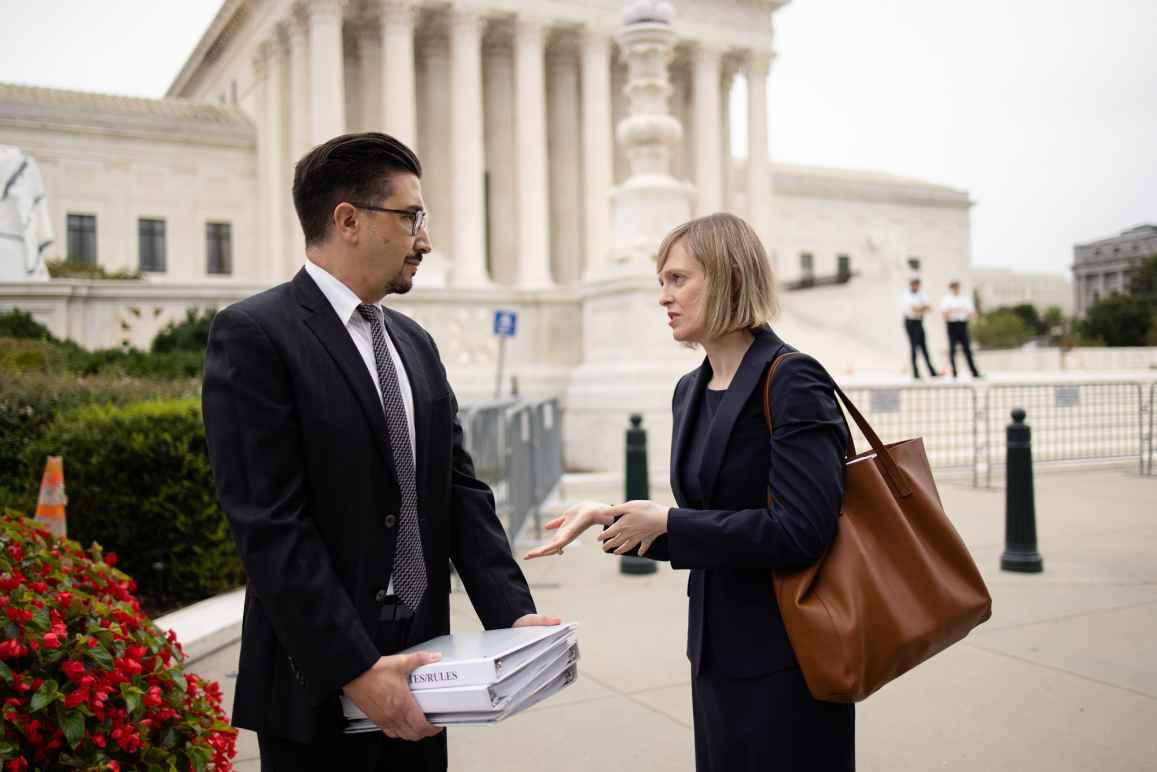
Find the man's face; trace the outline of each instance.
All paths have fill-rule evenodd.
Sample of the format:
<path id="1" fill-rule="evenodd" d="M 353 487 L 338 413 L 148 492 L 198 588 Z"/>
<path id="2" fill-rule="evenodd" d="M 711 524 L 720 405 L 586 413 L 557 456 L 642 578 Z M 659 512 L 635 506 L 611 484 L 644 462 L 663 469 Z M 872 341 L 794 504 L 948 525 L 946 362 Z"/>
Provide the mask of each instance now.
<path id="1" fill-rule="evenodd" d="M 910 289 L 914 294 L 920 290 L 921 283 L 918 281 L 910 281 Z"/>
<path id="2" fill-rule="evenodd" d="M 424 227 L 415 235 L 410 235 L 414 216 L 396 213 L 361 210 L 367 224 L 366 239 L 359 246 L 361 268 L 373 287 L 380 288 L 383 294 L 404 294 L 412 288 L 414 276 L 424 256 L 432 249 L 428 228 Z M 419 177 L 410 173 L 394 173 L 390 183 L 391 195 L 386 200 L 373 203 L 384 208 L 416 212 L 425 208 Z"/>

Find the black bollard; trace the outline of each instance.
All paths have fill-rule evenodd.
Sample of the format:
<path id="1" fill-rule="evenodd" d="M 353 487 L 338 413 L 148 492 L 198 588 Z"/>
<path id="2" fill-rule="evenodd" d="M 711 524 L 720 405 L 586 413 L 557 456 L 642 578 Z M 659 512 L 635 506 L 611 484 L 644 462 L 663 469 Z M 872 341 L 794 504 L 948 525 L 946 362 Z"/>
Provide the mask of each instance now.
<path id="1" fill-rule="evenodd" d="M 1038 573 L 1043 571 L 1043 560 L 1037 549 L 1030 427 L 1024 423 L 1026 412 L 1020 408 L 1014 408 L 1011 413 L 1013 421 L 1007 428 L 1006 485 L 1006 546 L 1001 558 L 1002 570 L 1028 573 Z"/>
<path id="2" fill-rule="evenodd" d="M 626 432 L 625 483 L 625 501 L 649 499 L 649 484 L 647 462 L 647 445 L 646 430 L 641 427 L 642 414 L 631 414 L 630 421 L 632 426 Z M 620 572 L 624 574 L 639 575 L 656 573 L 657 568 L 654 560 L 627 555 L 621 557 Z"/>

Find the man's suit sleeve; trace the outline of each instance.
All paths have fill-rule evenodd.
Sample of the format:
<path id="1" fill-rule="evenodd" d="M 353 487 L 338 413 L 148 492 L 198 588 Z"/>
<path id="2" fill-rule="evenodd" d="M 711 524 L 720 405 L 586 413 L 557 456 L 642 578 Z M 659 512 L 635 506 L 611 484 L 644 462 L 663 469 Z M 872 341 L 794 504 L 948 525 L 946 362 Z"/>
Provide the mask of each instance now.
<path id="1" fill-rule="evenodd" d="M 673 509 L 668 517 L 668 545 L 673 568 L 799 568 L 820 560 L 835 537 L 843 492 L 846 431 L 830 377 L 813 358 L 802 356 L 789 359 L 777 370 L 772 387 L 773 432 L 770 445 L 770 483 L 774 505 L 737 511 Z"/>
<path id="2" fill-rule="evenodd" d="M 368 669 L 380 656 L 332 566 L 329 553 L 308 511 L 299 428 L 287 367 L 262 327 L 242 310 L 227 308 L 216 315 L 210 332 L 204 370 L 203 409 L 209 453 L 219 500 L 228 518 L 248 578 L 247 591 L 255 594 L 279 639 L 304 676 L 311 699 L 319 702 Z"/>
<path id="3" fill-rule="evenodd" d="M 512 555 L 507 537 L 497 516 L 493 495 L 489 487 L 475 476 L 473 461 L 463 445 L 463 433 L 458 416 L 458 404 L 451 388 L 452 437 L 451 504 L 451 560 L 465 587 L 477 614 L 486 629 L 508 628 L 520 617 L 537 611 L 523 573 Z M 440 366 L 441 360 L 433 339 L 429 338 Z"/>

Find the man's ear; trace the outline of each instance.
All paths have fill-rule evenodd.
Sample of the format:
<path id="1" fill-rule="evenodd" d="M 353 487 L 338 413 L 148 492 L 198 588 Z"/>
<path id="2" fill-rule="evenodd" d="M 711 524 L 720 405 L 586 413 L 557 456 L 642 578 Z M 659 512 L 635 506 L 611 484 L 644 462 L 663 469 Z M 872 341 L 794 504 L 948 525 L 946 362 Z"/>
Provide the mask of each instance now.
<path id="1" fill-rule="evenodd" d="M 336 206 L 331 214 L 331 223 L 338 239 L 349 242 L 356 242 L 359 234 L 359 211 L 349 203 L 343 201 Z"/>

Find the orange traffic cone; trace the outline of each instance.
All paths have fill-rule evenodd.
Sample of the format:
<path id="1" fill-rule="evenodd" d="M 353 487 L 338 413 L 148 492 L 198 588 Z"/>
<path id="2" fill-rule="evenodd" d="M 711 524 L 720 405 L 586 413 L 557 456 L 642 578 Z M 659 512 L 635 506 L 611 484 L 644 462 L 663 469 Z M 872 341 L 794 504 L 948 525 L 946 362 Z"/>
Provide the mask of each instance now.
<path id="1" fill-rule="evenodd" d="M 67 498 L 65 494 L 63 471 L 63 460 L 61 456 L 48 456 L 42 478 L 36 510 L 35 520 L 56 536 L 63 538 L 67 536 L 66 517 Z"/>

